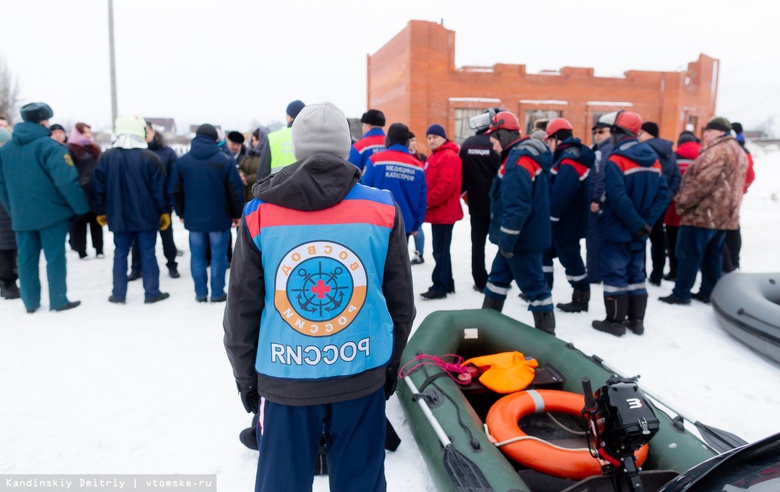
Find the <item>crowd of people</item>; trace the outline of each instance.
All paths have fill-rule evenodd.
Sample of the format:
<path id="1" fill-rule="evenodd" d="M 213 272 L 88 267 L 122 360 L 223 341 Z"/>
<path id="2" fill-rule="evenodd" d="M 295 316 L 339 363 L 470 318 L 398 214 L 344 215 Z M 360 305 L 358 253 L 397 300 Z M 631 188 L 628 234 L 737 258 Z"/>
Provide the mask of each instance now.
<path id="1" fill-rule="evenodd" d="M 681 132 L 676 145 L 659 137 L 659 126 L 628 110 L 604 114 L 592 128 L 594 145 L 585 145 L 566 118 L 538 122 L 532 135 L 523 135 L 515 113 L 492 107 L 469 122 L 476 133 L 457 146 L 439 121 L 424 130 L 430 157 L 418 152 L 415 135 L 404 122 L 388 124 L 382 110 L 370 109 L 362 115 L 363 137 L 353 141 L 345 114 L 330 103 L 306 105 L 298 99 L 286 107 L 287 125 L 274 132 L 260 126 L 246 136 L 207 124 L 199 125 L 187 153 L 178 158 L 154 127 L 138 115 L 122 115 L 115 121 L 115 142 L 104 152 L 94 143 L 90 125 L 80 121 L 69 130 L 50 122 L 54 112 L 46 103 L 30 103 L 21 108 L 22 121 L 11 129 L 7 118 L 0 117 L 0 285 L 4 299 L 21 299 L 29 314 L 41 308 L 39 257 L 45 252 L 51 311 L 62 311 L 80 306 L 67 298 L 65 241 L 83 260 L 88 258 L 87 230 L 97 258 L 104 258 L 103 227 L 108 226 L 114 240 L 112 303 L 125 304 L 128 282 L 141 278 L 147 304 L 170 297 L 160 290 L 156 242 L 159 233 L 169 277 L 179 278 L 172 212 L 189 232 L 190 267 L 196 302 L 225 303 L 225 344 L 244 408 L 256 416 L 241 441 L 259 451 L 257 490 L 308 489 L 312 477 L 304 473 L 322 449 L 327 450 L 332 489 L 384 490 L 384 402 L 395 391 L 399 362 L 416 314 L 410 266 L 425 262 L 423 224 L 430 224 L 433 270 L 430 289 L 418 295 L 429 302 L 455 294 L 451 248 L 454 224 L 465 217 L 461 202 L 467 203 L 471 226 L 473 288 L 484 295 L 483 308 L 501 311 L 513 282 L 519 287 L 537 328 L 555 335 L 555 308 L 571 313 L 588 311 L 592 284 L 602 283 L 606 319 L 593 321 L 592 328 L 617 336 L 643 333 L 648 296 L 645 282 L 675 281 L 674 290 L 659 300 L 673 304 L 707 301 L 721 273 L 739 268 L 739 207 L 755 176 L 740 125 L 715 116 L 704 127 L 701 140 L 690 131 Z M 559 259 L 572 290 L 571 302 L 552 303 L 553 259 Z M 485 244 L 488 239 L 499 247 L 490 267 L 486 266 Z M 698 271 L 703 274 L 699 292 L 691 293 Z M 651 241 L 651 262 L 646 263 L 647 238 Z M 409 237 L 416 243 L 410 260 Z M 579 245 L 586 240 L 585 261 Z"/>

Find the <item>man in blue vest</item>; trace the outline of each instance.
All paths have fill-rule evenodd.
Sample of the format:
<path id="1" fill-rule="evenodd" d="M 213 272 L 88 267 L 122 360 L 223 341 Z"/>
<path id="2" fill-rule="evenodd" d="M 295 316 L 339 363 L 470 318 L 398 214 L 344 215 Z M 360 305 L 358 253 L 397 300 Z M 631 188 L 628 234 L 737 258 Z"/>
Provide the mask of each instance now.
<path id="1" fill-rule="evenodd" d="M 301 100 L 295 100 L 288 104 L 286 111 L 286 126 L 273 132 L 269 133 L 264 137 L 266 141 L 262 148 L 260 160 L 257 173 L 257 182 L 261 181 L 271 174 L 278 172 L 282 168 L 292 164 L 295 160 L 293 153 L 291 139 L 291 130 L 294 120 L 305 105 Z"/>
<path id="2" fill-rule="evenodd" d="M 33 313 L 40 307 L 41 287 L 39 276 L 39 265 L 41 249 L 46 257 L 50 310 L 63 311 L 80 305 L 80 301 L 67 300 L 65 239 L 68 229 L 68 218 L 88 213 L 89 206 L 78 180 L 78 174 L 68 150 L 50 137 L 49 120 L 54 113 L 46 103 L 37 102 L 27 104 L 21 108 L 22 123 L 16 124 L 11 140 L 0 149 L 0 201 L 12 219 L 12 227 L 15 232 L 18 251 L 18 271 L 21 297 L 28 313 Z"/>
<path id="3" fill-rule="evenodd" d="M 394 392 L 399 361 L 415 316 L 412 280 L 402 213 L 390 192 L 360 185 L 361 171 L 347 161 L 351 140 L 345 114 L 329 102 L 304 107 L 292 127 L 292 143 L 297 161 L 254 187 L 254 199 L 246 205 L 237 240 L 224 319 L 225 345 L 245 410 L 258 414 L 258 465 L 255 491 L 311 491 L 313 479 L 312 467 L 324 429 L 331 490 L 384 490 L 385 401 Z"/>
<path id="4" fill-rule="evenodd" d="M 370 109 L 362 115 L 361 120 L 364 136 L 353 145 L 350 151 L 349 160 L 363 172 L 370 157 L 375 153 L 385 150 L 385 133 L 383 129 L 386 123 L 385 115 L 380 111 L 375 109 Z"/>

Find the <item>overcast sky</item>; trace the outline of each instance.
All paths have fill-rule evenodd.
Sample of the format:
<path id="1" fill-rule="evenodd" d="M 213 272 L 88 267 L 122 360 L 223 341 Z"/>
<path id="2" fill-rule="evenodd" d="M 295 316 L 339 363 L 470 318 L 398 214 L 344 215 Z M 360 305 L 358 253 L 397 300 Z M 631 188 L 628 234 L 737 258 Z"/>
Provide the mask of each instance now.
<path id="1" fill-rule="evenodd" d="M 456 65 L 526 64 L 529 73 L 569 66 L 594 67 L 597 76 L 616 76 L 628 70 L 681 71 L 702 52 L 721 61 L 717 112 L 750 128 L 775 117 L 775 128 L 780 129 L 780 37 L 771 2 L 697 1 L 611 2 L 493 0 L 489 2 L 452 0 L 426 1 L 283 0 L 274 2 L 251 0 L 114 0 L 114 15 L 119 113 L 131 112 L 150 117 L 174 117 L 180 129 L 204 121 L 247 132 L 253 119 L 265 123 L 283 119 L 286 104 L 297 98 L 309 103 L 331 100 L 350 116 L 359 116 L 366 108 L 366 60 L 413 19 L 441 22 L 456 33 Z M 84 121 L 102 129 L 111 119 L 107 0 L 1 0 L 0 55 L 18 81 L 23 102 L 44 101 L 53 106 L 55 123 Z"/>

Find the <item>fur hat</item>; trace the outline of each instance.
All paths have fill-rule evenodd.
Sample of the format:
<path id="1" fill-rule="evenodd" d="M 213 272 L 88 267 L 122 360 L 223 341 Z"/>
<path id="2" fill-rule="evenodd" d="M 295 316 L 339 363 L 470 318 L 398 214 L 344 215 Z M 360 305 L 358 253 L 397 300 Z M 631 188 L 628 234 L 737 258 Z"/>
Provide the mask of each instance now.
<path id="1" fill-rule="evenodd" d="M 743 133 L 743 128 L 742 124 L 738 122 L 735 122 L 731 124 L 731 126 L 732 130 L 739 135 Z"/>
<path id="2" fill-rule="evenodd" d="M 243 144 L 245 142 L 245 138 L 243 134 L 237 131 L 232 131 L 227 134 L 227 139 L 232 142 L 239 144 Z"/>
<path id="3" fill-rule="evenodd" d="M 730 132 L 732 129 L 729 120 L 724 117 L 716 116 L 709 120 L 703 130 L 716 130 L 724 132 Z"/>
<path id="4" fill-rule="evenodd" d="M 48 104 L 41 102 L 33 102 L 25 105 L 19 110 L 23 121 L 27 122 L 38 123 L 41 121 L 47 120 L 53 116 L 53 112 L 51 108 Z"/>
<path id="5" fill-rule="evenodd" d="M 286 114 L 292 118 L 295 119 L 303 108 L 306 106 L 301 100 L 296 100 L 289 103 L 286 109 Z"/>
<path id="6" fill-rule="evenodd" d="M 641 125 L 641 130 L 657 138 L 659 135 L 659 129 L 658 125 L 654 122 L 649 121 L 645 122 Z"/>
<path id="7" fill-rule="evenodd" d="M 58 124 L 55 123 L 55 124 L 50 125 L 49 129 L 51 133 L 52 132 L 56 130 L 60 130 L 64 132 L 66 132 L 65 128 L 62 125 Z"/>
<path id="8" fill-rule="evenodd" d="M 315 155 L 326 154 L 346 159 L 349 155 L 352 142 L 348 122 L 344 113 L 330 102 L 307 105 L 299 113 L 292 126 L 292 144 L 294 157 L 299 161 Z"/>
<path id="9" fill-rule="evenodd" d="M 387 133 L 387 137 L 388 145 L 398 144 L 405 145 L 412 138 L 407 126 L 402 123 L 394 123 L 390 125 Z"/>
<path id="10" fill-rule="evenodd" d="M 146 123 L 143 117 L 132 114 L 123 114 L 116 118 L 115 125 L 115 134 L 118 136 L 126 134 L 136 136 L 145 142 L 146 136 Z"/>
<path id="11" fill-rule="evenodd" d="M 426 136 L 431 135 L 436 135 L 441 136 L 441 137 L 446 139 L 447 138 L 445 129 L 441 125 L 437 124 L 431 124 L 426 131 Z"/>
<path id="12" fill-rule="evenodd" d="M 219 135 L 216 128 L 210 124 L 202 124 L 197 128 L 196 132 L 196 136 L 204 136 L 209 138 L 216 142 L 219 141 Z"/>
<path id="13" fill-rule="evenodd" d="M 370 109 L 365 113 L 363 114 L 360 121 L 367 124 L 374 126 L 384 127 L 386 123 L 385 115 L 381 111 L 374 109 Z"/>

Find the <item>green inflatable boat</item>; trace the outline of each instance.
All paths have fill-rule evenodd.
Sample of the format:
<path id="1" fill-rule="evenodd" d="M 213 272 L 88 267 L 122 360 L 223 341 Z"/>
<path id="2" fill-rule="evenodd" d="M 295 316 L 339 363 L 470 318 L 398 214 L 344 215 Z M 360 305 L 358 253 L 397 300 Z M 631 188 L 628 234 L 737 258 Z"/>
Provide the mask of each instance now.
<path id="1" fill-rule="evenodd" d="M 414 436 L 439 491 L 548 491 L 655 490 L 680 473 L 720 453 L 746 443 L 732 434 L 689 421 L 655 398 L 646 394 L 641 395 L 654 412 L 656 420 L 649 418 L 654 428 L 637 428 L 636 436 L 650 436 L 642 466 L 634 472 L 643 482 L 620 489 L 615 478 L 607 476 L 608 466 L 603 467 L 604 473 L 588 478 L 551 476 L 506 457 L 491 438 L 485 422 L 489 411 L 504 395 L 492 392 L 475 379 L 468 385 L 457 384 L 440 366 L 417 364 L 421 357 L 457 354 L 465 359 L 490 354 L 518 351 L 539 362 L 527 391 L 532 399 L 541 400 L 540 395 L 567 394 L 583 401 L 583 378 L 588 378 L 594 389 L 605 387 L 614 375 L 598 357 L 585 355 L 570 344 L 492 310 L 436 311 L 426 318 L 411 338 L 402 358 L 402 368 L 417 367 L 400 379 L 398 395 Z M 576 416 L 557 413 L 548 402 L 547 413 L 538 411 L 520 419 L 519 428 L 533 439 L 541 438 L 551 445 L 555 454 L 548 461 L 568 460 L 565 454 L 571 448 L 589 451 L 589 423 L 577 412 Z M 544 454 L 531 451 L 532 457 L 545 461 Z M 631 408 L 638 399 L 625 398 Z M 625 427 L 627 435 L 631 433 L 629 423 Z"/>

